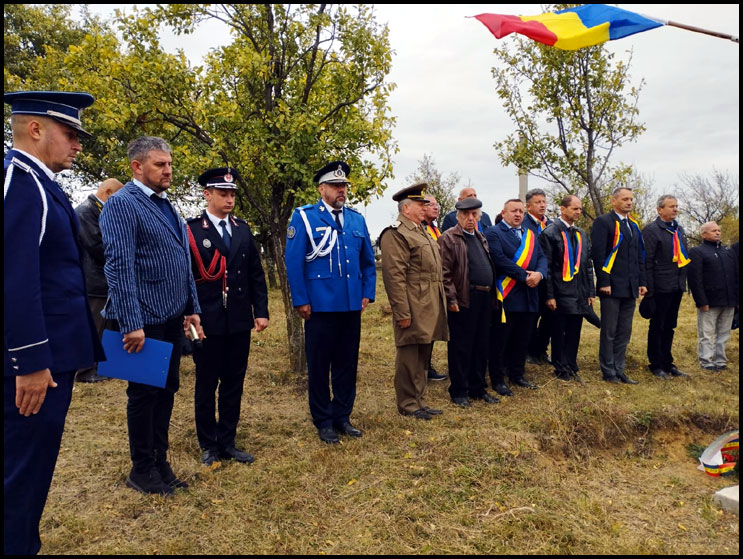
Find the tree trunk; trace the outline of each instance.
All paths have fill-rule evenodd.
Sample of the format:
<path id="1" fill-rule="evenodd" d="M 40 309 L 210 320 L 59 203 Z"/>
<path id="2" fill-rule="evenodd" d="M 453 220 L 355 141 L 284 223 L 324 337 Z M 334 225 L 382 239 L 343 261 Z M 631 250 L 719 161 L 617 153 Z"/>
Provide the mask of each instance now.
<path id="1" fill-rule="evenodd" d="M 272 224 L 271 233 L 268 242 L 279 280 L 286 317 L 287 332 L 291 373 L 302 376 L 306 369 L 306 356 L 304 346 L 304 336 L 302 320 L 294 310 L 291 299 L 287 273 L 284 258 L 285 229 Z"/>

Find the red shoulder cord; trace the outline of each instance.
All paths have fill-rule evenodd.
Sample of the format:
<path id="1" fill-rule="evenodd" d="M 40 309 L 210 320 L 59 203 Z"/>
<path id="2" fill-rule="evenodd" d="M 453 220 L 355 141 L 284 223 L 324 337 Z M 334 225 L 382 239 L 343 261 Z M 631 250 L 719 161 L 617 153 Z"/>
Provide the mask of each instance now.
<path id="1" fill-rule="evenodd" d="M 206 270 L 197 245 L 192 233 L 190 227 L 187 227 L 190 248 L 198 269 L 200 277 L 194 280 L 198 284 L 215 281 L 221 278 L 223 281 L 223 296 L 227 293 L 226 257 L 222 256 L 218 249 L 216 249 L 208 270 Z M 214 272 L 219 261 L 219 269 L 215 274 Z"/>

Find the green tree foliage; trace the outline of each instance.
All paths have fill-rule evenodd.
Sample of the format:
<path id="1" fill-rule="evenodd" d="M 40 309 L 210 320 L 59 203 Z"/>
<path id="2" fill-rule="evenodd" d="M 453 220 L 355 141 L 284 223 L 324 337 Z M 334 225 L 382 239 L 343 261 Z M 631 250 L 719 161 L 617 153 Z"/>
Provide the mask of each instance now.
<path id="1" fill-rule="evenodd" d="M 583 208 L 591 219 L 607 211 L 605 191 L 624 183 L 632 170 L 623 164 L 612 167 L 610 161 L 614 149 L 629 141 L 634 141 L 645 129 L 638 121 L 637 101 L 643 82 L 636 87 L 629 84 L 629 66 L 631 60 L 614 62 L 614 56 L 601 45 L 573 51 L 565 51 L 522 38 L 509 38 L 495 53 L 499 61 L 492 71 L 497 85 L 497 93 L 517 131 L 494 144 L 503 164 L 514 164 L 520 169 L 560 186 L 564 191 L 590 200 L 591 206 Z M 575 5 L 557 5 L 555 11 Z"/>
<path id="2" fill-rule="evenodd" d="M 292 371 L 304 371 L 303 331 L 300 318 L 293 312 L 284 263 L 287 224 L 294 207 L 318 199 L 312 172 L 334 158 L 348 161 L 352 169 L 351 203 L 365 203 L 385 190 L 385 180 L 393 175 L 391 157 L 397 148 L 390 131 L 395 120 L 388 114 L 387 98 L 394 85 L 385 81 L 392 60 L 387 28 L 377 23 L 372 8 L 320 5 L 204 5 L 170 4 L 129 14 L 117 13 L 116 22 L 122 41 L 108 28 L 94 28 L 68 48 L 47 49 L 45 60 L 37 59 L 24 87 L 43 83 L 42 76 L 56 73 L 58 89 L 90 91 L 97 101 L 85 114 L 85 125 L 94 135 L 75 165 L 82 179 L 93 183 L 107 176 L 128 177 L 127 143 L 144 134 L 165 137 L 175 152 L 172 196 L 183 203 L 200 198 L 195 179 L 206 168 L 230 165 L 240 170 L 238 212 L 252 223 L 279 277 L 286 312 Z M 189 34 L 206 19 L 224 21 L 232 36 L 231 44 L 211 51 L 200 66 L 192 67 L 181 51 L 175 55 L 164 52 L 157 35 L 163 26 L 178 34 Z"/>
<path id="3" fill-rule="evenodd" d="M 437 169 L 432 156 L 424 154 L 422 159 L 418 161 L 418 166 L 416 170 L 406 177 L 406 182 L 410 184 L 417 182 L 427 182 L 429 186 L 427 193 L 433 195 L 436 199 L 439 205 L 439 221 L 441 221 L 446 214 L 454 210 L 454 206 L 456 202 L 456 195 L 454 191 L 459 183 L 460 177 L 459 173 L 453 172 L 446 177 Z"/>

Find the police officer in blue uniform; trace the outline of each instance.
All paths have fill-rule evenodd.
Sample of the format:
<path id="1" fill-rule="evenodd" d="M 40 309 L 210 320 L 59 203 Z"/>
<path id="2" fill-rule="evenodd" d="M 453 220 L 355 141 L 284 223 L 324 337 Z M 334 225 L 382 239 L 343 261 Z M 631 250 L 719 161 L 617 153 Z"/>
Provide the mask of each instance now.
<path id="1" fill-rule="evenodd" d="M 47 497 L 58 455 L 76 370 L 105 359 L 89 308 L 80 250 L 77 241 L 79 221 L 68 199 L 54 179 L 54 174 L 71 167 L 72 161 L 82 149 L 78 137 L 91 137 L 81 126 L 80 111 L 93 103 L 93 97 L 86 93 L 46 92 L 6 92 L 4 101 L 11 104 L 11 125 L 14 143 L 4 162 L 4 554 L 36 554 L 40 550 L 39 523 Z"/>
<path id="2" fill-rule="evenodd" d="M 207 207 L 201 216 L 188 220 L 193 272 L 202 313 L 201 319 L 206 338 L 199 344 L 195 344 L 193 354 L 196 369 L 195 392 L 195 416 L 196 430 L 204 464 L 210 465 L 224 457 L 243 463 L 251 463 L 255 460 L 251 454 L 235 447 L 235 440 L 243 387 L 248 361 L 252 328 L 259 332 L 267 328 L 269 319 L 267 287 L 259 253 L 247 222 L 230 214 L 234 208 L 239 175 L 234 168 L 218 168 L 208 170 L 199 177 L 199 184 L 205 188 Z M 218 387 L 219 420 L 215 418 L 215 393 Z"/>
<path id="3" fill-rule="evenodd" d="M 360 438 L 363 433 L 349 422 L 356 394 L 356 377 L 362 312 L 375 298 L 376 269 L 371 242 L 364 218 L 355 210 L 345 205 L 350 167 L 343 161 L 330 162 L 313 176 L 322 199 L 317 203 L 296 208 L 288 226 L 285 258 L 293 305 L 305 321 L 305 343 L 308 366 L 308 390 L 310 411 L 321 441 L 332 444 L 339 442 L 338 433 Z M 331 400 L 328 382 L 329 375 L 334 394 Z"/>

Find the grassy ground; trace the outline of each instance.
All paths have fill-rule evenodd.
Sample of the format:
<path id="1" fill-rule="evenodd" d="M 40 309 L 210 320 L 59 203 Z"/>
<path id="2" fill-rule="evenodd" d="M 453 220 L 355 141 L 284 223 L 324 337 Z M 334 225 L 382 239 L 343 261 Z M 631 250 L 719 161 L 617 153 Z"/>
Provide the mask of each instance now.
<path id="1" fill-rule="evenodd" d="M 140 495 L 123 484 L 130 467 L 125 411 L 125 383 L 121 381 L 76 386 L 57 468 L 42 523 L 42 554 L 535 554 L 739 554 L 738 517 L 721 511 L 710 502 L 714 492 L 736 481 L 712 478 L 697 470 L 698 461 L 686 449 L 690 443 L 706 446 L 722 433 L 739 426 L 738 331 L 728 344 L 730 370 L 720 373 L 703 372 L 696 363 L 696 317 L 691 299 L 684 297 L 674 350 L 680 368 L 691 373 L 691 379 L 657 380 L 645 369 L 647 322 L 637 315 L 628 355 L 628 375 L 642 383 L 637 386 L 615 385 L 598 380 L 598 330 L 585 323 L 579 361 L 584 384 L 558 382 L 548 367 L 528 366 L 527 377 L 541 386 L 537 391 L 519 389 L 496 405 L 477 403 L 465 411 L 449 404 L 446 381 L 429 385 L 429 405 L 445 409 L 443 415 L 426 422 L 397 415 L 393 387 L 394 347 L 386 297 L 380 283 L 377 300 L 363 316 L 357 399 L 352 421 L 365 432 L 364 438 L 330 446 L 320 443 L 310 419 L 303 381 L 288 377 L 285 329 L 279 293 L 271 293 L 271 325 L 265 333 L 254 334 L 237 443 L 257 456 L 252 466 L 228 462 L 213 471 L 201 466 L 193 419 L 193 364 L 189 357 L 182 360 L 182 383 L 176 399 L 171 428 L 171 464 L 178 475 L 187 479 L 191 487 L 170 498 Z M 446 344 L 436 343 L 433 362 L 440 371 L 446 371 Z"/>

